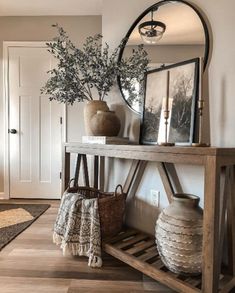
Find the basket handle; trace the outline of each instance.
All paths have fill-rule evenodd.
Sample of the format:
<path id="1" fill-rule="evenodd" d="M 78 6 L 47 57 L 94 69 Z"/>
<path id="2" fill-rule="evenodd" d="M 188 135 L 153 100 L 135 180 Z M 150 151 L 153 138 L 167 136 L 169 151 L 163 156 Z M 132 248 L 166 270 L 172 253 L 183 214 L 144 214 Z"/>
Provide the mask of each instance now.
<path id="1" fill-rule="evenodd" d="M 115 189 L 114 196 L 116 197 L 118 194 L 118 190 L 119 188 L 122 195 L 123 193 L 123 188 L 121 184 L 118 184 Z"/>
<path id="2" fill-rule="evenodd" d="M 75 178 L 71 178 L 68 184 L 68 187 L 66 188 L 71 188 L 71 183 L 74 181 L 73 187 L 77 187 L 78 186 L 74 184 L 77 184 L 75 182 Z"/>

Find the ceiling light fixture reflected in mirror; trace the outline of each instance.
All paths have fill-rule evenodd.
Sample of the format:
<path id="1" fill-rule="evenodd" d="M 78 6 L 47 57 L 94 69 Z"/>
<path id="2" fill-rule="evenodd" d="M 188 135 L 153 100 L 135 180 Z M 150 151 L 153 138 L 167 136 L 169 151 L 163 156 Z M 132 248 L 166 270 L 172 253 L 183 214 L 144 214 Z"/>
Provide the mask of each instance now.
<path id="1" fill-rule="evenodd" d="M 158 21 L 155 21 L 153 18 L 153 9 L 151 12 L 151 21 L 147 21 L 140 24 L 138 28 L 139 32 L 140 35 L 143 41 L 148 44 L 154 44 L 158 42 L 162 37 L 166 29 L 166 25 L 162 22 Z"/>

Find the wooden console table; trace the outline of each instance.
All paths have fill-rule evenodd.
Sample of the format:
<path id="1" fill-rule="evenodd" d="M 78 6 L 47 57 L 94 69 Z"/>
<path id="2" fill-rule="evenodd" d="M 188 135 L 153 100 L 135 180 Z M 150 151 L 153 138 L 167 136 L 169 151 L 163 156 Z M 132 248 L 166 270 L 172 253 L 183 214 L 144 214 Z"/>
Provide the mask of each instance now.
<path id="1" fill-rule="evenodd" d="M 87 164 L 86 155 L 94 155 L 94 186 L 102 189 L 104 185 L 104 157 L 128 159 L 133 161 L 124 185 L 124 192 L 136 191 L 148 161 L 156 162 L 169 202 L 174 192 L 183 192 L 173 164 L 187 164 L 204 166 L 204 207 L 203 230 L 203 255 L 202 276 L 196 277 L 187 277 L 171 273 L 160 260 L 153 237 L 131 228 L 126 228 L 118 235 L 110 239 L 105 239 L 103 245 L 104 250 L 108 253 L 158 281 L 163 283 L 178 292 L 190 293 L 197 292 L 209 293 L 228 292 L 235 287 L 235 185 L 234 180 L 235 148 L 215 148 L 171 147 L 128 145 L 97 145 L 77 143 L 64 143 L 63 162 L 62 185 L 63 191 L 69 182 L 70 174 L 70 153 L 77 153 L 79 160 L 84 162 L 84 171 L 87 171 Z M 228 248 L 227 253 L 228 263 L 222 266 L 222 254 L 225 250 L 223 245 L 225 234 Z M 90 184 L 86 176 L 85 177 L 86 183 Z"/>

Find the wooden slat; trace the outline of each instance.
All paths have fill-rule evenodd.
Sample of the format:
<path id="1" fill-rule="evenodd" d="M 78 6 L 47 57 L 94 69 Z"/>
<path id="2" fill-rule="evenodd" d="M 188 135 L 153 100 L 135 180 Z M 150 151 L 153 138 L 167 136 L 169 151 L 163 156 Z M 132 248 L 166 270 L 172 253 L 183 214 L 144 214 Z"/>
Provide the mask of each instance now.
<path id="1" fill-rule="evenodd" d="M 137 244 L 133 247 L 129 249 L 125 250 L 126 252 L 130 254 L 134 254 L 145 250 L 145 249 L 150 247 L 154 245 L 155 245 L 155 240 L 151 239 L 152 240 L 144 241 L 143 243 L 139 243 Z"/>
<path id="2" fill-rule="evenodd" d="M 111 238 L 107 238 L 104 240 L 106 243 L 113 244 L 118 242 L 131 236 L 138 234 L 138 231 L 135 229 L 128 229 L 127 231 L 120 233 L 117 235 Z"/>
<path id="3" fill-rule="evenodd" d="M 121 249 L 125 249 L 125 247 L 127 247 L 131 245 L 135 244 L 140 241 L 147 239 L 145 238 L 150 238 L 145 234 L 141 234 L 143 233 L 140 234 L 136 236 L 131 237 L 130 239 L 125 241 L 126 240 L 124 240 L 114 246 Z"/>
<path id="4" fill-rule="evenodd" d="M 146 262 L 146 261 L 151 259 L 157 256 L 158 256 L 158 252 L 155 246 L 154 249 L 154 250 L 147 252 L 144 254 L 138 257 L 138 259 L 143 261 Z"/>
<path id="5" fill-rule="evenodd" d="M 173 197 L 174 192 L 173 187 L 170 180 L 169 175 L 167 173 L 166 169 L 164 165 L 164 163 L 160 162 L 156 162 L 157 166 L 162 182 L 167 195 L 168 201 L 171 202 Z"/>
<path id="6" fill-rule="evenodd" d="M 188 278 L 184 281 L 189 284 L 190 284 L 195 287 L 197 287 L 202 283 L 201 276 L 200 278 L 198 277 L 199 278 L 194 277 L 196 278 L 191 277 L 189 278 Z"/>
<path id="7" fill-rule="evenodd" d="M 174 277 L 174 278 L 178 278 L 180 275 L 170 271 L 167 269 L 167 271 L 166 271 L 168 275 L 170 275 Z M 191 285 L 192 285 L 192 284 L 188 283 Z M 185 280 L 184 279 L 184 281 L 185 281 Z M 193 285 L 193 286 L 194 286 L 195 285 Z"/>
<path id="8" fill-rule="evenodd" d="M 158 260 L 152 263 L 152 266 L 158 269 L 162 268 L 163 266 L 164 268 L 164 265 L 161 259 L 158 259 Z"/>

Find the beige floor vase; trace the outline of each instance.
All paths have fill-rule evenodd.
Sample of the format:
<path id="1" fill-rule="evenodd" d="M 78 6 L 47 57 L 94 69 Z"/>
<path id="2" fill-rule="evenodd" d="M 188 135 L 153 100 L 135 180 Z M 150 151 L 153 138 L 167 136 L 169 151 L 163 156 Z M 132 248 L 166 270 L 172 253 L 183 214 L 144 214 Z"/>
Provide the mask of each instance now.
<path id="1" fill-rule="evenodd" d="M 173 197 L 172 203 L 166 208 L 160 214 L 156 224 L 156 242 L 160 257 L 168 269 L 174 273 L 188 275 L 197 275 L 201 273 L 202 246 L 203 218 L 202 220 L 203 214 L 202 210 L 198 205 L 200 200 L 198 196 L 187 194 L 175 194 Z"/>

